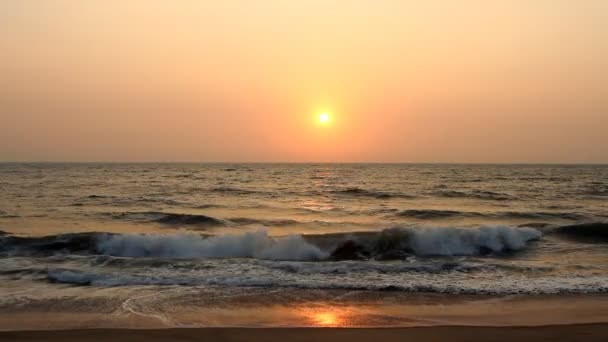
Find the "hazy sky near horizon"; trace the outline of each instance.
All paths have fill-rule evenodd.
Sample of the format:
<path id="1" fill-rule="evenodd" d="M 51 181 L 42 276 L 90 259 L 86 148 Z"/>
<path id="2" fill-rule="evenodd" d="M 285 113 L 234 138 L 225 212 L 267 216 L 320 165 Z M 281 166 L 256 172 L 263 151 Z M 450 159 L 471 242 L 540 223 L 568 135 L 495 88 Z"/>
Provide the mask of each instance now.
<path id="1" fill-rule="evenodd" d="M 416 162 L 608 162 L 608 1 L 522 0 L 407 1 L 401 0 L 286 1 L 282 0 L 237 1 L 1 0 L 0 5 L 0 161 L 73 161 Z M 330 114 L 330 122 L 323 125 L 317 121 L 320 111 Z"/>

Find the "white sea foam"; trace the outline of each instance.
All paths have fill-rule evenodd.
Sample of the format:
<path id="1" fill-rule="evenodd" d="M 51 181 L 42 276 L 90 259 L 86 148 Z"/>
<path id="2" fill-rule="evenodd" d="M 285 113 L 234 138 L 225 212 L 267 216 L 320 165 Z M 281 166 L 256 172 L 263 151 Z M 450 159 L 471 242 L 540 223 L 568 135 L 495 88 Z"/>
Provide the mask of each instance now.
<path id="1" fill-rule="evenodd" d="M 585 277 L 564 275 L 556 276 L 542 276 L 512 275 L 504 273 L 480 272 L 473 277 L 467 272 L 426 273 L 382 274 L 375 272 L 367 272 L 351 274 L 335 273 L 307 274 L 303 277 L 300 273 L 285 272 L 281 270 L 260 270 L 248 263 L 240 266 L 253 266 L 240 271 L 217 269 L 202 270 L 191 273 L 185 273 L 174 270 L 152 270 L 138 271 L 127 275 L 122 272 L 100 273 L 61 269 L 49 270 L 47 276 L 49 280 L 60 283 L 111 287 L 141 285 L 164 285 L 237 287 L 258 286 L 278 288 L 289 287 L 312 289 L 322 289 L 383 290 L 388 289 L 409 292 L 422 292 L 476 294 L 524 294 L 587 293 L 605 293 L 608 289 L 607 277 L 603 275 L 590 275 Z"/>
<path id="2" fill-rule="evenodd" d="M 134 257 L 194 258 L 251 258 L 275 260 L 319 260 L 328 256 L 317 247 L 307 242 L 300 235 L 291 235 L 281 238 L 275 238 L 268 235 L 266 230 L 260 230 L 236 235 L 228 234 L 206 238 L 193 234 L 156 235 L 138 234 L 104 235 L 97 240 L 97 250 L 102 253 L 115 256 Z"/>
<path id="3" fill-rule="evenodd" d="M 407 229 L 411 234 L 410 248 L 418 255 L 425 256 L 429 255 L 446 256 L 452 256 L 456 255 L 463 256 L 479 254 L 480 250 L 483 249 L 493 252 L 515 251 L 523 249 L 529 241 L 538 239 L 542 236 L 541 232 L 535 229 L 529 228 L 516 228 L 508 226 L 482 226 L 478 228 L 431 228 Z"/>
<path id="4" fill-rule="evenodd" d="M 199 235 L 186 233 L 167 235 L 134 234 L 104 235 L 97 238 L 96 248 L 99 253 L 115 256 L 132 257 L 190 258 L 251 258 L 273 260 L 320 260 L 329 257 L 329 253 L 307 241 L 299 235 L 291 235 L 279 238 L 269 236 L 265 229 L 252 232 L 221 235 L 205 238 Z M 490 252 L 497 253 L 524 249 L 529 241 L 541 238 L 542 232 L 531 228 L 517 228 L 506 226 L 484 226 L 476 228 L 397 228 L 381 231 L 378 235 L 364 238 L 360 240 L 370 251 L 372 258 L 388 251 L 382 250 L 387 246 L 410 252 L 419 256 L 463 256 L 478 255 Z M 346 241 L 351 238 L 349 234 L 344 234 L 341 241 Z"/>

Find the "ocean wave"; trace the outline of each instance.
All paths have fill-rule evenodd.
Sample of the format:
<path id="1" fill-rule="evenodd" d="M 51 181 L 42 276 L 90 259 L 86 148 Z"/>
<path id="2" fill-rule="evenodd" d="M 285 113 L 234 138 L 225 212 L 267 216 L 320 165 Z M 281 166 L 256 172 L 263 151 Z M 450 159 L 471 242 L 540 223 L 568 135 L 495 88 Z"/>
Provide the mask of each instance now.
<path id="1" fill-rule="evenodd" d="M 470 213 L 458 211 L 448 210 L 422 209 L 410 209 L 398 212 L 393 215 L 400 217 L 410 217 L 420 219 L 428 219 L 445 218 L 458 216 L 462 216 L 481 215 L 478 213 Z"/>
<path id="2" fill-rule="evenodd" d="M 608 184 L 606 184 L 598 182 L 593 182 L 596 184 L 591 184 L 587 187 L 581 190 L 581 194 L 585 195 L 590 198 L 603 199 L 607 197 L 608 197 Z"/>
<path id="3" fill-rule="evenodd" d="M 85 197 L 88 198 L 93 199 L 104 198 L 117 198 L 116 196 L 106 195 L 101 195 L 93 194 Z"/>
<path id="4" fill-rule="evenodd" d="M 300 235 L 292 235 L 282 238 L 276 238 L 269 236 L 265 230 L 240 234 L 230 234 L 214 236 L 204 238 L 199 235 L 190 234 L 157 235 L 135 234 L 126 234 L 102 236 L 98 238 L 96 248 L 98 252 L 108 255 L 128 257 L 192 258 L 249 258 L 279 260 L 320 260 L 326 258 L 327 254 L 315 246 L 307 242 Z"/>
<path id="5" fill-rule="evenodd" d="M 458 228 L 454 227 L 434 228 L 421 228 L 411 227 L 386 229 L 379 232 L 345 233 L 321 235 L 290 235 L 286 237 L 271 237 L 264 229 L 239 234 L 205 235 L 191 233 L 169 234 L 165 235 L 151 234 L 77 233 L 43 237 L 1 236 L 0 241 L 0 253 L 7 255 L 50 255 L 61 253 L 99 254 L 123 257 L 188 258 L 249 258 L 279 260 L 305 260 L 394 259 L 403 259 L 409 256 L 437 256 L 441 257 L 458 256 L 476 256 L 505 253 L 524 249 L 530 241 L 540 239 L 542 234 L 539 230 L 524 227 L 518 228 L 507 226 L 483 226 L 476 228 Z"/>
<path id="6" fill-rule="evenodd" d="M 157 194 L 149 194 L 137 196 L 120 196 L 98 195 L 93 195 L 79 198 L 69 205 L 78 207 L 88 205 L 92 205 L 96 206 L 103 205 L 113 206 L 122 205 L 135 205 L 140 206 L 145 204 L 160 205 L 165 205 L 179 207 L 208 208 L 217 207 L 219 205 L 209 204 L 194 204 L 187 201 L 180 201 L 170 198 L 166 198 Z"/>
<path id="7" fill-rule="evenodd" d="M 0 211 L 0 218 L 16 218 L 21 217 L 18 215 L 9 213 L 5 211 L 1 210 Z"/>
<path id="8" fill-rule="evenodd" d="M 490 214 L 498 218 L 513 219 L 541 219 L 539 220 L 548 219 L 559 219 L 577 221 L 585 220 L 589 218 L 587 214 L 572 212 L 518 212 L 511 211 L 507 212 L 501 212 Z"/>
<path id="9" fill-rule="evenodd" d="M 302 223 L 302 222 L 296 220 L 290 219 L 261 219 L 242 217 L 236 218 L 229 218 L 228 221 L 237 225 L 252 225 L 275 226 L 285 226 L 297 224 Z"/>
<path id="10" fill-rule="evenodd" d="M 407 217 L 426 220 L 448 218 L 476 218 L 499 219 L 507 220 L 512 219 L 548 220 L 557 219 L 576 221 L 586 220 L 590 217 L 584 213 L 566 212 L 523 212 L 515 211 L 493 212 L 482 213 L 478 212 L 459 211 L 451 210 L 425 209 L 406 209 L 393 214 L 394 217 Z"/>
<path id="11" fill-rule="evenodd" d="M 11 256 L 21 256 L 40 255 L 44 256 L 51 255 L 58 253 L 95 253 L 94 245 L 99 233 L 69 233 L 67 234 L 54 235 L 39 237 L 34 237 L 7 235 L 0 235 L 0 255 Z"/>
<path id="12" fill-rule="evenodd" d="M 206 215 L 164 212 L 134 212 L 112 213 L 107 213 L 101 214 L 117 220 L 123 220 L 140 223 L 155 223 L 172 226 L 190 226 L 203 227 L 226 226 L 248 226 L 252 225 L 269 226 L 290 226 L 300 224 L 310 224 L 327 225 L 333 223 L 325 221 L 317 220 L 300 221 L 292 219 L 272 218 L 252 218 L 248 217 L 218 218 Z M 346 222 L 336 222 L 335 224 L 352 226 L 357 223 Z"/>
<path id="13" fill-rule="evenodd" d="M 608 222 L 595 222 L 593 223 L 588 223 L 573 225 L 562 226 L 552 229 L 551 232 L 580 242 L 597 243 L 608 243 Z"/>
<path id="14" fill-rule="evenodd" d="M 341 244 L 332 253 L 331 257 L 338 260 L 349 259 L 359 259 L 372 257 L 378 259 L 398 259 L 409 255 L 424 256 L 470 256 L 485 255 L 495 253 L 502 253 L 524 249 L 528 242 L 539 239 L 543 234 L 534 228 L 516 228 L 508 226 L 482 226 L 477 228 L 459 228 L 451 227 L 429 228 L 396 228 L 386 229 L 376 235 L 361 237 L 354 236 Z"/>
<path id="15" fill-rule="evenodd" d="M 149 211 L 151 212 L 125 212 L 117 214 L 115 213 L 108 213 L 113 219 L 126 220 L 137 222 L 152 222 L 169 225 L 188 225 L 211 226 L 219 226 L 228 225 L 227 221 L 209 216 L 198 214 L 193 214 L 171 213 Z"/>
<path id="16" fill-rule="evenodd" d="M 387 199 L 395 197 L 408 198 L 414 198 L 414 196 L 409 195 L 401 193 L 393 193 L 374 190 L 369 190 L 355 187 L 353 188 L 349 188 L 329 191 L 333 194 L 355 197 L 370 197 L 378 199 Z"/>
<path id="17" fill-rule="evenodd" d="M 225 193 L 240 195 L 245 195 L 257 193 L 260 191 L 256 191 L 247 189 L 243 189 L 234 187 L 222 186 L 223 187 L 219 187 L 213 188 L 211 190 L 212 192 Z"/>
<path id="18" fill-rule="evenodd" d="M 511 200 L 515 198 L 508 194 L 502 193 L 498 193 L 490 191 L 485 190 L 473 190 L 468 192 L 462 191 L 450 190 L 436 191 L 434 195 L 439 197 L 454 198 L 469 198 L 485 200 L 491 200 L 502 201 Z"/>

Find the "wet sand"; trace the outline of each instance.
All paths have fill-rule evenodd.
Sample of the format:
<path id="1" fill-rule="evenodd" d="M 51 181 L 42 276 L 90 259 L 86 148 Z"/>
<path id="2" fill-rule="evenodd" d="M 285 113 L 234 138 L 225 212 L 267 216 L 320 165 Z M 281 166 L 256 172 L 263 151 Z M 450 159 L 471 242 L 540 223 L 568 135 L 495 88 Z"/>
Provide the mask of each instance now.
<path id="1" fill-rule="evenodd" d="M 216 328 L 144 330 L 108 329 L 40 331 L 0 332 L 0 341 L 47 341 L 51 342 L 84 341 L 110 341 L 115 342 L 130 341 L 134 342 L 175 341 L 275 341 L 304 342 L 317 341 L 352 342 L 376 340 L 385 342 L 396 341 L 448 341 L 452 342 L 465 341 L 503 341 L 508 342 L 519 341 L 583 341 L 588 342 L 608 340 L 608 324 L 583 324 L 577 325 L 543 326 L 537 327 L 476 327 L 454 326 L 400 328 L 378 328 L 374 329 L 358 328 Z"/>
<path id="2" fill-rule="evenodd" d="M 396 328 L 442 326 L 484 326 L 488 327 L 533 326 L 553 326 L 608 323 L 608 296 L 602 294 L 533 296 L 521 295 L 504 297 L 430 294 L 411 294 L 395 292 L 292 290 L 272 291 L 262 288 L 235 289 L 232 297 L 218 297 L 210 288 L 192 289 L 171 287 L 163 290 L 153 287 L 123 289 L 58 286 L 53 292 L 45 286 L 29 288 L 21 293 L 14 282 L 9 290 L 16 295 L 3 297 L 4 305 L 0 305 L 0 331 L 69 330 L 92 329 L 160 329 L 183 328 L 365 328 Z"/>

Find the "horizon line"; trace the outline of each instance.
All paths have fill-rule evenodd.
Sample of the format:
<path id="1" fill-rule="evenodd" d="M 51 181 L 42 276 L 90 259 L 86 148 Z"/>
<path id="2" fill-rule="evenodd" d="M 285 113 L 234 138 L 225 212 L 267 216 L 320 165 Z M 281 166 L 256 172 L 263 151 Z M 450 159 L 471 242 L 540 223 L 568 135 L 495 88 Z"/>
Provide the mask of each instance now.
<path id="1" fill-rule="evenodd" d="M 324 161 L 4 161 L 0 160 L 0 164 L 384 164 L 403 165 L 408 164 L 413 165 L 417 164 L 436 165 L 608 165 L 608 162 L 443 162 L 439 161 L 427 162 L 393 162 L 371 161 L 367 162 L 363 161 L 351 161 L 353 162 L 341 161 L 332 162 Z"/>

